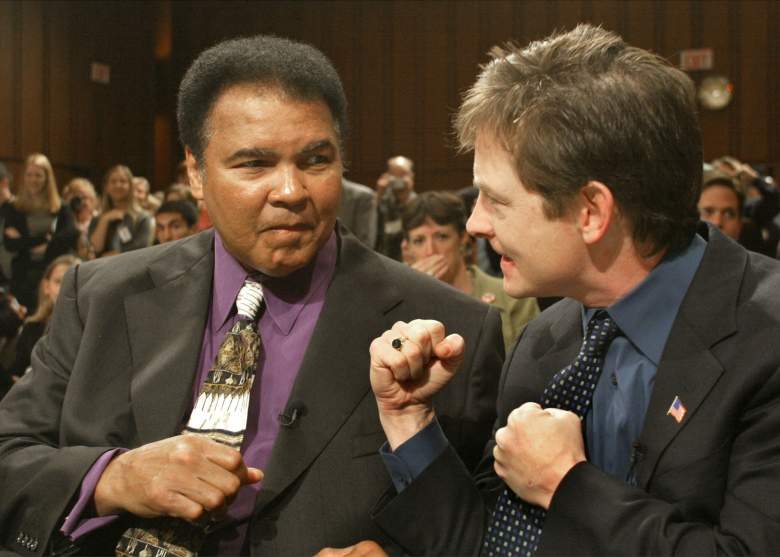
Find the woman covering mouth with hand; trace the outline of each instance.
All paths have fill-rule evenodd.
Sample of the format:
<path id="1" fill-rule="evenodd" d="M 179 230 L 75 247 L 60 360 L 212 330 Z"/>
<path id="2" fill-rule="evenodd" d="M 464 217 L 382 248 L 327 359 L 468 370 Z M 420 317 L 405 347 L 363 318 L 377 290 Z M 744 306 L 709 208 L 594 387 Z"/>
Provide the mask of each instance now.
<path id="1" fill-rule="evenodd" d="M 402 218 L 403 236 L 402 249 L 405 262 L 415 269 L 441 280 L 467 294 L 499 309 L 502 317 L 502 331 L 507 352 L 512 346 L 525 325 L 540 313 L 536 298 L 514 299 L 504 292 L 501 279 L 488 275 L 469 261 L 473 239 L 465 231 L 466 215 L 465 206 L 460 198 L 449 192 L 425 192 L 419 195 L 406 206 Z"/>

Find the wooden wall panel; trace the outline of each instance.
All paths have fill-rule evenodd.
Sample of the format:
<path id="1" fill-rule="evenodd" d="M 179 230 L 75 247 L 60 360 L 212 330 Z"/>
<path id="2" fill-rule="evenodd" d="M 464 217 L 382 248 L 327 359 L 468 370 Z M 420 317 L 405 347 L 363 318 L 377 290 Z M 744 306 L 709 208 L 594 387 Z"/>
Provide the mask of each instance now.
<path id="1" fill-rule="evenodd" d="M 651 50 L 656 50 L 656 43 L 658 14 L 654 0 L 637 0 L 626 3 L 625 27 L 622 30 L 624 39 L 635 46 Z"/>
<path id="2" fill-rule="evenodd" d="M 723 21 L 727 20 L 729 14 L 728 1 L 713 1 L 704 4 L 699 7 L 701 19 L 700 34 L 697 46 L 705 45 L 714 49 L 714 72 L 726 76 L 733 76 L 733 66 L 732 51 L 735 38 L 728 33 L 722 33 Z M 733 109 L 713 111 L 700 110 L 700 120 L 703 139 L 705 160 L 711 160 L 732 151 L 731 138 L 732 133 L 729 128 L 730 113 Z M 695 72 L 692 77 L 699 83 L 707 72 Z"/>
<path id="3" fill-rule="evenodd" d="M 19 132 L 14 108 L 17 102 L 19 84 L 17 71 L 18 51 L 15 44 L 16 27 L 19 20 L 16 14 L 20 5 L 6 2 L 0 2 L 0 75 L 5 76 L 0 82 L 0 130 L 4 130 L 0 135 L 0 160 L 9 160 L 13 158 L 17 150 L 17 140 Z"/>
<path id="4" fill-rule="evenodd" d="M 43 7 L 41 2 L 32 1 L 21 3 L 21 42 L 20 46 L 21 66 L 21 99 L 17 109 L 20 111 L 22 124 L 20 130 L 22 158 L 33 152 L 46 152 L 46 146 L 44 142 L 44 88 L 48 85 L 45 81 L 44 39 L 43 18 Z"/>
<path id="5" fill-rule="evenodd" d="M 421 167 L 424 180 L 420 185 L 430 183 L 436 175 L 447 172 L 452 166 L 451 150 L 449 146 L 450 118 L 450 94 L 451 84 L 448 78 L 451 71 L 442 61 L 450 57 L 449 9 L 445 3 L 438 3 L 436 9 L 425 14 L 420 14 L 423 27 L 420 54 L 420 63 L 415 65 L 417 69 L 417 78 L 422 94 L 417 106 L 422 128 L 418 136 L 417 148 L 426 164 Z M 453 184 L 448 187 L 460 187 L 467 184 Z"/>
<path id="6" fill-rule="evenodd" d="M 591 0 L 588 12 L 586 12 L 588 19 L 591 23 L 600 25 L 607 29 L 614 30 L 618 32 L 622 32 L 622 20 L 621 16 L 622 12 L 621 6 L 628 4 L 626 2 L 614 0 Z"/>
<path id="7" fill-rule="evenodd" d="M 224 38 L 268 32 L 312 43 L 330 56 L 342 77 L 350 105 L 352 128 L 347 147 L 351 178 L 372 185 L 390 155 L 403 152 L 415 159 L 421 189 L 462 186 L 470 181 L 471 157 L 458 155 L 450 148 L 451 118 L 464 90 L 472 84 L 491 46 L 513 39 L 523 44 L 586 20 L 619 31 L 631 44 L 650 49 L 677 62 L 682 48 L 712 47 L 715 53 L 714 71 L 690 74 L 697 83 L 710 72 L 729 76 L 736 86 L 734 103 L 721 112 L 701 112 L 705 158 L 728 153 L 751 162 L 768 162 L 780 171 L 780 109 L 775 101 L 780 95 L 780 20 L 780 4 L 769 0 L 658 1 L 580 0 L 443 0 L 435 3 L 410 0 L 359 1 L 355 0 L 184 1 L 116 2 L 12 0 L 0 2 L 0 73 L 13 78 L 0 81 L 0 128 L 10 132 L 0 135 L 0 158 L 16 168 L 29 151 L 44 150 L 51 156 L 62 182 L 69 174 L 85 174 L 98 180 L 108 165 L 124 160 L 137 172 L 160 178 L 175 167 L 181 153 L 174 129 L 165 133 L 167 147 L 155 142 L 155 117 L 174 124 L 176 88 L 187 66 L 201 50 Z M 172 50 L 168 59 L 154 61 L 155 22 L 163 9 L 169 10 Z M 95 61 L 111 64 L 111 84 L 103 85 L 90 82 L 89 67 Z"/>
<path id="8" fill-rule="evenodd" d="M 408 123 L 413 117 L 409 112 L 413 107 L 414 99 L 410 97 L 415 91 L 415 84 L 411 82 L 414 73 L 409 71 L 409 65 L 396 68 L 394 64 L 397 57 L 388 54 L 397 54 L 401 46 L 393 42 L 393 37 L 398 37 L 399 43 L 403 41 L 392 26 L 398 22 L 391 17 L 392 3 L 364 3 L 357 7 L 357 28 L 352 30 L 360 35 L 360 45 L 353 53 L 354 73 L 356 96 L 352 98 L 353 142 L 352 156 L 355 160 L 353 178 L 363 180 L 365 169 L 373 169 L 374 174 L 383 169 L 388 150 L 393 149 L 396 139 L 412 128 Z M 386 110 L 389 105 L 395 118 L 391 120 L 390 115 Z"/>
<path id="9" fill-rule="evenodd" d="M 68 13 L 68 6 L 64 3 L 56 3 L 50 5 L 44 14 L 44 19 L 49 36 L 48 71 L 45 81 L 47 85 L 45 92 L 46 102 L 44 109 L 49 115 L 45 150 L 54 164 L 68 164 L 75 159 L 71 102 L 73 91 L 69 86 L 69 77 L 74 70 L 71 66 L 72 60 L 69 38 L 72 34 L 71 22 Z"/>
<path id="10" fill-rule="evenodd" d="M 735 131 L 738 138 L 737 152 L 748 153 L 753 161 L 766 161 L 769 153 L 768 142 L 768 126 L 767 115 L 769 102 L 768 91 L 768 71 L 769 66 L 768 51 L 769 43 L 768 34 L 770 30 L 763 23 L 768 17 L 768 3 L 763 1 L 746 1 L 739 4 L 738 19 L 740 31 L 736 36 L 739 43 L 739 50 L 742 54 L 739 65 L 739 77 L 735 84 L 736 95 L 734 100 L 736 112 L 740 114 L 739 127 Z M 778 29 L 771 29 L 771 33 L 776 34 Z M 772 102 L 777 102 L 779 98 L 773 97 Z M 780 70 L 777 66 L 774 71 Z"/>

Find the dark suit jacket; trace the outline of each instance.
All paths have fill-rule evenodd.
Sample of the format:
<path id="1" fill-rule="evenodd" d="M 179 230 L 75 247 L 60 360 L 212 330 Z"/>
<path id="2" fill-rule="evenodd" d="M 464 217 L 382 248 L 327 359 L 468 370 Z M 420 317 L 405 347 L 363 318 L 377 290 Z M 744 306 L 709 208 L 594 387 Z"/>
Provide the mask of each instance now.
<path id="1" fill-rule="evenodd" d="M 780 263 L 747 251 L 712 229 L 705 255 L 678 313 L 659 366 L 637 453 L 636 488 L 613 478 L 589 463 L 580 463 L 568 473 L 553 496 L 537 555 L 759 555 L 780 555 L 780 313 Z M 400 495 L 384 499 L 376 511 L 379 524 L 412 554 L 478 554 L 489 506 L 504 486 L 492 471 L 491 441 L 475 481 L 467 475 L 453 452 L 446 452 Z M 504 369 L 500 386 L 497 427 L 505 425 L 508 412 L 525 402 L 537 400 L 554 373 L 574 359 L 582 338 L 579 303 L 565 299 L 530 323 Z M 676 395 L 688 409 L 680 425 L 667 412 Z M 414 509 L 416 513 L 413 527 L 401 519 Z"/>
<path id="2" fill-rule="evenodd" d="M 68 546 L 57 533 L 86 473 L 100 454 L 114 447 L 132 448 L 177 434 L 188 410 L 211 294 L 213 262 L 213 233 L 205 232 L 188 239 L 85 264 L 66 274 L 50 332 L 35 348 L 32 373 L 19 383 L 0 405 L 0 544 L 24 554 L 39 554 L 47 547 Z M 369 508 L 390 482 L 377 451 L 385 440 L 369 385 L 369 342 L 397 321 L 424 315 L 438 318 L 467 339 L 468 351 L 463 371 L 441 399 L 448 435 L 465 456 L 477 462 L 495 415 L 495 394 L 502 358 L 500 318 L 496 312 L 423 275 L 371 252 L 342 229 L 336 272 L 289 399 L 303 401 L 307 412 L 293 427 L 281 429 L 270 458 L 249 532 L 253 555 L 311 555 L 324 546 L 343 546 L 367 537 L 388 541 L 370 520 Z M 86 554 L 112 554 L 120 525 L 90 534 L 78 543 Z"/>
<path id="3" fill-rule="evenodd" d="M 375 192 L 367 186 L 344 179 L 342 179 L 342 192 L 338 215 L 339 220 L 360 240 L 369 247 L 375 248 L 377 239 L 377 230 L 378 212 L 375 199 Z"/>

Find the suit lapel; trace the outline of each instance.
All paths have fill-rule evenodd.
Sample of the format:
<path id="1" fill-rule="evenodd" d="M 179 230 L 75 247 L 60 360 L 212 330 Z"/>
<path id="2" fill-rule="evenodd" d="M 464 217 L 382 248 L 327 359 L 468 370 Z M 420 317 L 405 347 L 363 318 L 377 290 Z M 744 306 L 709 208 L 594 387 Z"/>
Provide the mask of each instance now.
<path id="1" fill-rule="evenodd" d="M 558 320 L 551 326 L 547 332 L 548 337 L 535 343 L 535 353 L 530 355 L 538 367 L 537 380 L 534 390 L 537 394 L 535 402 L 540 402 L 544 390 L 550 382 L 555 374 L 571 363 L 575 358 L 582 342 L 581 305 L 573 300 L 567 300 L 561 303 L 567 304 Z"/>
<path id="2" fill-rule="evenodd" d="M 140 443 L 147 443 L 177 434 L 183 415 L 191 401 L 193 383 L 197 368 L 205 323 L 208 313 L 213 270 L 212 233 L 204 233 L 165 252 L 149 264 L 148 273 L 152 287 L 125 298 L 125 308 L 134 375 L 131 384 L 131 397 Z"/>
<path id="3" fill-rule="evenodd" d="M 659 365 L 642 433 L 639 441 L 644 449 L 644 457 L 637 467 L 637 480 L 642 489 L 646 487 L 665 450 L 681 430 L 695 417 L 696 411 L 724 371 L 710 350 L 714 345 L 736 332 L 736 304 L 748 256 L 744 250 L 723 237 L 720 233 L 713 231 L 700 266 L 680 308 Z M 675 397 L 679 398 L 687 410 L 680 423 L 667 413 Z"/>
<path id="4" fill-rule="evenodd" d="M 260 511 L 291 484 L 319 455 L 370 390 L 368 346 L 378 332 L 387 328 L 384 315 L 401 301 L 400 293 L 383 279 L 381 260 L 351 236 L 342 236 L 338 264 L 323 307 L 290 396 L 290 401 L 300 401 L 305 407 L 305 413 L 296 426 L 289 428 L 280 428 L 265 474 L 263 486 L 256 499 L 256 512 Z"/>

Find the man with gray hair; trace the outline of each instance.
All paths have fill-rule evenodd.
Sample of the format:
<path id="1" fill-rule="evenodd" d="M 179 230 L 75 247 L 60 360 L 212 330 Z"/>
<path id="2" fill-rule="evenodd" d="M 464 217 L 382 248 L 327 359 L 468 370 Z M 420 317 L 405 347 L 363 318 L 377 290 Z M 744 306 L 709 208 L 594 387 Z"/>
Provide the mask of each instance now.
<path id="1" fill-rule="evenodd" d="M 456 123 L 462 147 L 474 151 L 474 184 L 481 190 L 466 230 L 489 241 L 501 257 L 505 291 L 514 296 L 565 296 L 525 328 L 502 375 L 495 434 L 475 475 L 471 477 L 440 433 L 433 393 L 454 376 L 464 340 L 433 319 L 397 323 L 371 344 L 371 382 L 389 444 L 383 450 L 396 488 L 374 509 L 378 524 L 412 555 L 778 555 L 780 548 L 780 349 L 776 340 L 780 324 L 780 262 L 747 251 L 713 227 L 697 235 L 697 205 L 701 183 L 701 143 L 692 80 L 658 56 L 626 44 L 618 35 L 585 24 L 581 26 L 522 48 L 512 45 L 497 50 L 463 100 Z"/>

